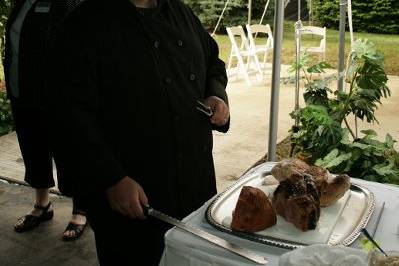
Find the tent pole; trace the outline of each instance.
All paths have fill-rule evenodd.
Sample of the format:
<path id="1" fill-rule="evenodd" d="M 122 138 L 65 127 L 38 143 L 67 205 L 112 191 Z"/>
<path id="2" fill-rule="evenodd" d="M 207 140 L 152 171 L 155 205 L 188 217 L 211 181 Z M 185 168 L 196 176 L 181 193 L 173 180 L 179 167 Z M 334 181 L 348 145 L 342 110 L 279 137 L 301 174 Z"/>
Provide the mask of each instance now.
<path id="1" fill-rule="evenodd" d="M 284 0 L 275 0 L 274 34 L 275 36 L 274 40 L 273 59 L 271 93 L 270 115 L 269 124 L 268 153 L 268 161 L 276 161 L 277 159 L 276 155 L 277 141 L 278 122 L 279 100 L 280 79 L 281 63 L 281 54 L 283 35 L 284 9 Z"/>
<path id="2" fill-rule="evenodd" d="M 298 0 L 298 13 L 297 11 L 298 19 L 296 20 L 300 21 L 301 19 L 301 0 Z"/>
<path id="3" fill-rule="evenodd" d="M 348 0 L 347 3 L 348 7 L 347 5 L 348 11 L 348 22 L 350 30 L 351 47 L 351 51 L 353 49 L 354 39 L 353 29 L 352 14 L 352 7 L 351 0 Z"/>
<path id="4" fill-rule="evenodd" d="M 303 21 L 299 20 L 295 23 L 295 34 L 296 54 L 296 61 L 295 82 L 295 109 L 293 110 L 297 111 L 300 109 L 299 104 L 300 84 L 300 71 L 299 67 L 301 59 L 301 40 L 302 22 Z M 295 120 L 295 126 L 298 127 L 299 125 L 299 120 L 298 116 Z"/>
<path id="5" fill-rule="evenodd" d="M 252 13 L 252 0 L 249 0 L 248 3 L 248 25 L 251 25 Z"/>
<path id="6" fill-rule="evenodd" d="M 351 48 L 351 52 L 353 51 L 354 39 L 353 29 L 352 12 L 352 7 L 351 0 L 347 0 L 348 17 L 348 21 L 350 32 Z M 354 118 L 355 124 L 355 137 L 358 138 L 358 119 L 355 115 L 355 120 Z"/>
<path id="7" fill-rule="evenodd" d="M 344 70 L 345 66 L 345 34 L 346 14 L 346 8 L 347 4 L 346 0 L 340 0 L 340 13 L 339 34 L 339 56 L 338 73 L 339 77 L 337 86 L 339 91 L 343 91 L 344 79 L 343 75 L 342 74 Z"/>

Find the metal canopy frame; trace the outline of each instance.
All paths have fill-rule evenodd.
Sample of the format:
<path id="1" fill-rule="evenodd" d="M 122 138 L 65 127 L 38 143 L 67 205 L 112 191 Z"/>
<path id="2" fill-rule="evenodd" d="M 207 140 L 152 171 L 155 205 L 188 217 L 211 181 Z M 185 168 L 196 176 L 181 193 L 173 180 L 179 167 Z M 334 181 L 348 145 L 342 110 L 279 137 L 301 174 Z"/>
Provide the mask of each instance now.
<path id="1" fill-rule="evenodd" d="M 284 4 L 285 0 L 275 0 L 275 7 L 274 28 L 275 36 L 274 41 L 273 60 L 272 77 L 270 107 L 269 130 L 268 143 L 268 148 L 267 161 L 276 161 L 277 137 L 278 126 L 279 102 L 280 81 L 281 59 L 281 48 L 283 33 L 284 9 L 285 8 Z M 340 78 L 338 84 L 340 90 L 342 90 L 344 81 L 342 73 L 343 73 L 345 66 L 345 60 L 344 56 L 345 48 L 345 33 L 346 13 L 348 10 L 349 23 L 352 46 L 354 41 L 353 32 L 352 17 L 351 0 L 340 0 L 340 13 L 339 56 L 339 66 L 338 73 Z M 297 61 L 298 59 L 298 48 L 300 48 L 300 41 L 296 33 L 296 39 Z M 300 0 L 298 0 L 298 23 L 300 20 Z M 299 99 L 296 99 L 296 108 L 299 107 Z M 297 73 L 297 79 L 299 79 L 299 74 Z M 300 28 L 300 23 L 299 23 L 298 28 Z M 299 88 L 296 88 L 299 92 Z"/>

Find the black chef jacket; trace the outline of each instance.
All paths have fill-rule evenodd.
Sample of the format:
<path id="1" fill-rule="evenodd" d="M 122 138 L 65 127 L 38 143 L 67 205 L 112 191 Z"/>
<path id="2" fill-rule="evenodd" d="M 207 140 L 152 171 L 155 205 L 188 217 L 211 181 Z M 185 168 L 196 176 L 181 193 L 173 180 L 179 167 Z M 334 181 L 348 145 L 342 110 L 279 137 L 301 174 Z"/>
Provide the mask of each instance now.
<path id="1" fill-rule="evenodd" d="M 92 197 L 114 185 L 123 177 L 130 176 L 142 186 L 152 206 L 181 218 L 197 208 L 216 193 L 215 177 L 212 153 L 212 128 L 225 132 L 229 129 L 228 124 L 223 127 L 212 127 L 208 118 L 196 110 L 196 101 L 214 95 L 227 102 L 226 88 L 227 78 L 224 64 L 218 57 L 218 47 L 189 8 L 177 0 L 159 0 L 158 6 L 153 12 L 142 14 L 127 0 L 86 0 L 67 20 L 55 47 L 53 82 L 53 90 L 49 92 L 49 111 L 52 115 L 54 143 L 63 168 L 69 177 L 60 183 L 64 192 Z"/>

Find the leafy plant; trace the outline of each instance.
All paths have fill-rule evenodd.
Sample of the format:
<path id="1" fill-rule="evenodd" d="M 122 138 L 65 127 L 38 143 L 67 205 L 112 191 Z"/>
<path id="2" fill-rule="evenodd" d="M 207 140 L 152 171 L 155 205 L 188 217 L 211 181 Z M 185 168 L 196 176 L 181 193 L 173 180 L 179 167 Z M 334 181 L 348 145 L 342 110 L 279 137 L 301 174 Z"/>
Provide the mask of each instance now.
<path id="1" fill-rule="evenodd" d="M 336 143 L 340 141 L 342 137 L 342 129 L 339 123 L 338 123 L 331 118 L 326 107 L 319 105 L 311 105 L 299 110 L 299 112 L 290 114 L 294 118 L 299 117 L 300 126 L 298 131 L 291 134 L 291 141 L 297 144 L 298 151 L 304 152 L 306 158 L 310 155 L 315 158 L 318 158 L 325 155 L 325 151 L 329 151 L 331 148 L 331 143 Z"/>
<path id="2" fill-rule="evenodd" d="M 6 134 L 10 132 L 14 129 L 13 123 L 13 119 L 11 111 L 10 103 L 6 96 L 5 92 L 0 90 L 0 136 Z"/>
<path id="3" fill-rule="evenodd" d="M 399 1 L 395 0 L 369 0 L 367 1 L 352 1 L 353 26 L 355 24 L 355 30 L 365 32 L 386 33 L 395 34 L 399 33 Z M 339 23 L 339 0 L 312 0 L 313 2 L 314 12 L 315 18 L 320 24 L 329 28 L 333 28 L 338 29 Z"/>
<path id="4" fill-rule="evenodd" d="M 384 142 L 376 140 L 377 134 L 374 130 L 367 130 L 361 131 L 364 135 L 362 139 L 357 139 L 352 142 L 349 141 L 348 131 L 347 130 L 343 132 L 346 134 L 338 146 L 323 158 L 318 159 L 315 163 L 317 165 L 328 169 L 333 172 L 346 173 L 353 176 L 372 181 L 383 183 L 388 183 L 399 184 L 399 154 L 394 148 L 394 144 L 396 141 L 388 134 L 387 134 Z"/>
<path id="5" fill-rule="evenodd" d="M 12 4 L 13 1 L 9 0 L 0 0 L 0 47 L 2 57 L 4 54 L 5 34 L 5 27 Z"/>
<path id="6" fill-rule="evenodd" d="M 299 122 L 299 125 L 291 130 L 291 141 L 295 147 L 295 152 L 302 157 L 307 158 L 310 162 L 326 168 L 336 173 L 347 173 L 352 176 L 378 182 L 399 183 L 399 154 L 394 148 L 395 140 L 388 134 L 384 142 L 378 141 L 376 132 L 372 130 L 361 131 L 365 135 L 360 139 L 356 137 L 346 120 L 349 115 L 353 115 L 370 123 L 379 123 L 374 113 L 381 102 L 381 98 L 390 96 L 390 89 L 386 86 L 388 79 L 384 71 L 384 59 L 381 53 L 377 51 L 374 45 L 366 40 L 356 41 L 351 54 L 345 80 L 349 85 L 348 91 L 337 91 L 329 88 L 331 77 L 324 79 L 318 78 L 312 79 L 309 74 L 323 72 L 329 65 L 323 62 L 310 67 L 305 64 L 299 66 L 306 79 L 304 98 L 307 106 L 291 113 L 292 118 Z M 345 123 L 346 128 L 342 127 Z"/>
<path id="7" fill-rule="evenodd" d="M 1 76 L 0 79 L 0 136 L 8 133 L 12 131 L 14 127 L 13 122 L 11 110 L 10 103 L 6 96 L 6 92 L 4 90 L 4 83 Z M 10 0 L 0 0 L 0 49 L 1 59 L 4 55 L 5 33 L 5 27 L 11 7 L 14 1 Z"/>

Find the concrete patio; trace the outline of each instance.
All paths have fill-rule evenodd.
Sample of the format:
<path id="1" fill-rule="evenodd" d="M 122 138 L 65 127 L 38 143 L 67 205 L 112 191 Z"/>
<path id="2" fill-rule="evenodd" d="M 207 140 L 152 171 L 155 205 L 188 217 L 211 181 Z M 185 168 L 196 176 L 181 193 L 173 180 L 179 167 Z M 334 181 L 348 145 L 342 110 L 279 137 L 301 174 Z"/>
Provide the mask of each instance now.
<path id="1" fill-rule="evenodd" d="M 79 241 L 72 243 L 66 243 L 61 240 L 61 235 L 68 221 L 71 211 L 71 204 L 69 199 L 53 195 L 53 201 L 55 205 L 55 218 L 51 221 L 43 224 L 36 230 L 23 234 L 18 234 L 13 231 L 12 226 L 16 220 L 32 207 L 32 190 L 28 187 L 0 182 L 0 265 L 83 265 L 96 265 L 96 261 L 92 230 L 86 230 L 84 236 Z M 226 134 L 214 133 L 214 157 L 217 176 L 218 191 L 221 192 L 255 163 L 264 156 L 267 150 L 268 127 L 270 99 L 271 68 L 269 64 L 263 80 L 259 81 L 255 76 L 250 76 L 254 82 L 250 88 L 242 79 L 235 80 L 231 79 L 227 89 L 230 101 L 231 115 L 231 130 Z M 366 125 L 366 123 L 360 123 L 359 128 L 372 128 L 378 132 L 380 137 L 384 137 L 386 133 L 390 133 L 394 138 L 399 140 L 399 120 L 397 115 L 399 111 L 399 76 L 390 76 L 389 86 L 392 90 L 392 97 L 384 100 L 376 115 L 380 122 L 380 125 Z M 23 180 L 24 171 L 23 162 L 20 155 L 15 133 L 0 137 L 0 176 L 19 181 Z M 288 135 L 288 131 L 293 124 L 289 114 L 294 109 L 294 84 L 281 84 L 280 97 L 278 140 L 282 140 Z M 289 66 L 282 66 L 282 76 L 288 76 L 287 70 Z"/>

